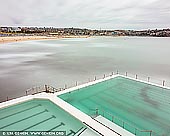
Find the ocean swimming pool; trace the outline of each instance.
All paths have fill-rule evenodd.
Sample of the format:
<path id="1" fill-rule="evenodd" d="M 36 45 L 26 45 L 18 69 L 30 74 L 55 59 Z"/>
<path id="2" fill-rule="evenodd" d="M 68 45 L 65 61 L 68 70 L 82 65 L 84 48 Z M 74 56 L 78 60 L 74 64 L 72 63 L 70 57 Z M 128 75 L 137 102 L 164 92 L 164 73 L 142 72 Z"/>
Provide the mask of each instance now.
<path id="1" fill-rule="evenodd" d="M 118 125 L 135 134 L 139 136 L 162 136 L 162 135 L 166 136 L 170 136 L 170 90 L 160 87 L 149 84 L 126 78 L 119 76 L 112 79 L 82 88 L 78 89 L 77 90 L 60 95 L 59 97 L 72 105 L 87 114 L 93 117 L 99 115 L 101 115 L 112 121 Z"/>
<path id="2" fill-rule="evenodd" d="M 80 121 L 66 112 L 62 109 L 49 100 L 43 99 L 33 99 L 19 104 L 0 109 L 0 131 L 50 131 L 66 131 L 66 135 L 68 136 L 72 136 L 77 134 L 86 129 L 86 126 Z"/>

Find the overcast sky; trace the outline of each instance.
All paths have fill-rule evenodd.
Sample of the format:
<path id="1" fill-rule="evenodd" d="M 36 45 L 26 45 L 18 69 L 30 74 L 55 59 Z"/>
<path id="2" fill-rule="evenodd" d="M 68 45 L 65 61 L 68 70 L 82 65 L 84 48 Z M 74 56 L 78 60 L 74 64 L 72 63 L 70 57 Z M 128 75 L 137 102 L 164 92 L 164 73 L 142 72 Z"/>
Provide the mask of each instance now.
<path id="1" fill-rule="evenodd" d="M 156 28 L 170 28 L 170 0 L 0 0 L 0 26 L 42 26 L 65 27 L 76 27 L 96 29 L 146 29 L 151 28 L 149 29 Z"/>

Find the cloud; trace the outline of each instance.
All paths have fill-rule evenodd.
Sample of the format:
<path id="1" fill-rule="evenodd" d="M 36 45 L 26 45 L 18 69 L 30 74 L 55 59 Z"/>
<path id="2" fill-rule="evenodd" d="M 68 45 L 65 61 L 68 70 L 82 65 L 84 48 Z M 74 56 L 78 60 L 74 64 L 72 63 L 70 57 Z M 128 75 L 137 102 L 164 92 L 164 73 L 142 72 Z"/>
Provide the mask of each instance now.
<path id="1" fill-rule="evenodd" d="M 107 0 L 103 1 L 99 0 L 43 0 L 2 0 L 0 7 L 0 25 L 16 26 L 20 25 L 25 26 L 43 26 L 66 27 L 83 27 L 95 29 L 103 28 L 104 29 L 137 29 L 156 28 L 160 28 L 169 27 L 170 17 L 170 0 L 141 0 L 143 1 L 135 0 L 128 0 L 124 1 L 112 0 Z"/>

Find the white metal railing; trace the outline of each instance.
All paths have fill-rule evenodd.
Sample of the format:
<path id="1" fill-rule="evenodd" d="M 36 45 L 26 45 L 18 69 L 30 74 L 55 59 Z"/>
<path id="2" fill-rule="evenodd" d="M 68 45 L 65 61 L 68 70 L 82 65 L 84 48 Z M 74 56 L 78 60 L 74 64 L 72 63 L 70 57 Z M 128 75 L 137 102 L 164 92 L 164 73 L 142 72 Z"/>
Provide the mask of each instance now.
<path id="1" fill-rule="evenodd" d="M 94 118 L 100 115 L 106 118 L 112 122 L 118 125 L 124 129 L 127 130 L 137 136 L 161 136 L 155 132 L 151 130 L 142 130 L 131 124 L 127 122 L 112 114 L 103 110 L 101 110 L 97 108 L 95 109 L 89 109 L 93 111 L 93 113 L 91 113 L 91 117 L 98 122 L 103 123 L 99 121 Z"/>
<path id="2" fill-rule="evenodd" d="M 163 87 L 168 88 L 170 87 L 170 80 L 169 82 L 165 80 L 162 80 L 158 78 L 152 78 L 151 76 L 147 76 L 140 74 L 131 74 L 127 72 L 121 72 L 117 70 L 117 71 L 109 73 L 110 74 L 103 74 L 103 76 L 99 77 L 95 76 L 92 78 L 88 78 L 88 80 L 84 82 L 81 82 L 75 81 L 75 85 L 65 84 L 63 88 L 60 88 L 56 89 L 56 88 L 49 85 L 40 86 L 36 86 L 31 88 L 27 90 L 26 90 L 25 94 L 27 95 L 31 94 L 35 94 L 43 92 L 50 92 L 52 93 L 64 90 L 70 88 L 81 85 L 87 83 L 95 81 L 100 79 L 104 79 L 111 76 L 116 75 L 120 75 L 120 76 L 122 75 L 128 78 L 129 77 L 136 80 L 144 81 L 151 84 L 152 83 L 156 85 L 159 85 L 159 87 Z M 12 100 L 8 96 L 6 100 Z"/>

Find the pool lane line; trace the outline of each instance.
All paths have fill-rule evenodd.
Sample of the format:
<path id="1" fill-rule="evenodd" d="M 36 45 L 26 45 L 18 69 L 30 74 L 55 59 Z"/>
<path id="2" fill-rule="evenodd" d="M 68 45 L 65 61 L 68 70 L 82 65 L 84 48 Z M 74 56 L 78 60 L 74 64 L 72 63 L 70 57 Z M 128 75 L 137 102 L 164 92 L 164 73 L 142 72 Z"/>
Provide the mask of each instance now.
<path id="1" fill-rule="evenodd" d="M 53 118 L 57 118 L 53 115 L 52 116 L 48 118 L 37 123 L 22 130 L 23 131 L 25 131 L 31 128 L 36 126 L 49 120 Z"/>
<path id="2" fill-rule="evenodd" d="M 62 121 L 60 124 L 49 130 L 46 132 L 50 132 L 50 131 L 63 125 L 65 125 Z M 53 114 L 53 118 L 57 118 L 54 116 Z M 43 135 L 39 135 L 37 136 L 41 136 Z"/>
<path id="3" fill-rule="evenodd" d="M 22 119 L 14 122 L 10 124 L 4 126 L 0 128 L 1 129 L 2 129 L 15 124 L 17 123 L 25 120 L 33 117 L 41 114 L 45 112 L 49 112 L 48 111 L 46 108 L 45 110 L 38 113 L 32 115 L 28 117 Z"/>
<path id="4" fill-rule="evenodd" d="M 4 119 L 17 114 L 30 110 L 37 107 L 41 106 L 41 104 L 39 104 L 37 105 L 32 107 L 18 112 L 14 113 L 4 117 L 0 118 L 0 120 Z"/>
<path id="5" fill-rule="evenodd" d="M 62 121 L 60 124 L 54 127 L 47 131 L 51 131 L 63 125 L 64 126 L 65 125 Z"/>

